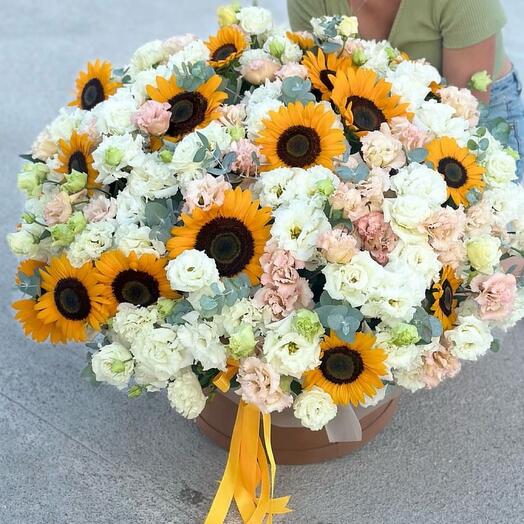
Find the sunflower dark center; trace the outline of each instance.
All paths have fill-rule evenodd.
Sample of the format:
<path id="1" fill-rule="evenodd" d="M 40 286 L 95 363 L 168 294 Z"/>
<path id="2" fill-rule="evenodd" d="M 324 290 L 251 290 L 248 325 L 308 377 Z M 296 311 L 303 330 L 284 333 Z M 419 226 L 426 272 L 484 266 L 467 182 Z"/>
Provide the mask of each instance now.
<path id="1" fill-rule="evenodd" d="M 466 170 L 462 164 L 455 159 L 448 157 L 440 160 L 438 166 L 438 170 L 444 177 L 448 186 L 454 188 L 458 188 L 462 187 L 467 180 L 467 174 Z"/>
<path id="2" fill-rule="evenodd" d="M 243 271 L 251 260 L 254 254 L 255 245 L 253 236 L 247 227 L 239 220 L 235 218 L 217 217 L 202 227 L 197 236 L 195 245 L 195 249 L 203 251 L 210 257 L 214 259 L 220 275 L 226 277 L 231 277 Z"/>
<path id="3" fill-rule="evenodd" d="M 347 99 L 347 106 L 351 103 L 351 109 L 353 116 L 353 123 L 359 130 L 366 131 L 374 131 L 379 130 L 382 123 L 386 122 L 386 119 L 382 111 L 370 100 L 357 96 L 352 96 Z"/>
<path id="4" fill-rule="evenodd" d="M 168 134 L 174 136 L 187 134 L 192 131 L 205 120 L 208 103 L 205 97 L 201 94 L 197 92 L 183 92 L 169 100 L 171 114 L 170 123 Z"/>
<path id="5" fill-rule="evenodd" d="M 119 303 L 130 303 L 139 306 L 146 307 L 156 302 L 160 296 L 159 283 L 155 278 L 146 272 L 129 269 L 119 273 L 112 283 L 113 294 Z"/>
<path id="6" fill-rule="evenodd" d="M 80 281 L 75 278 L 66 278 L 58 281 L 54 291 L 54 300 L 57 308 L 60 314 L 67 319 L 77 321 L 84 320 L 89 316 L 91 309 L 91 304 L 88 292 L 85 286 Z"/>
<path id="7" fill-rule="evenodd" d="M 277 144 L 277 153 L 280 159 L 287 165 L 291 167 L 305 167 L 313 163 L 317 158 L 321 151 L 321 143 L 320 138 L 316 130 L 310 127 L 302 126 L 293 126 L 284 131 L 280 137 Z"/>
<path id="8" fill-rule="evenodd" d="M 81 173 L 88 173 L 88 168 L 86 159 L 84 153 L 80 151 L 75 151 L 70 157 L 68 163 L 68 167 L 69 173 L 75 170 Z"/>
<path id="9" fill-rule="evenodd" d="M 442 284 L 442 294 L 439 300 L 440 309 L 444 312 L 446 316 L 450 316 L 453 311 L 453 305 L 454 295 L 452 287 L 448 280 L 444 280 Z"/>
<path id="10" fill-rule="evenodd" d="M 325 352 L 321 360 L 320 370 L 326 379 L 335 384 L 345 384 L 353 382 L 360 376 L 364 369 L 364 363 L 360 354 L 356 351 L 343 346 L 337 347 Z"/>
<path id="11" fill-rule="evenodd" d="M 320 72 L 319 77 L 321 81 L 328 90 L 333 90 L 333 84 L 330 78 L 330 75 L 334 75 L 337 73 L 334 71 L 329 69 L 325 69 Z"/>
<path id="12" fill-rule="evenodd" d="M 105 100 L 105 96 L 104 89 L 102 84 L 98 78 L 91 78 L 85 85 L 82 91 L 81 96 L 81 108 L 85 110 L 90 110 L 100 103 Z"/>
<path id="13" fill-rule="evenodd" d="M 225 60 L 233 54 L 237 52 L 237 49 L 235 45 L 231 43 L 229 43 L 221 46 L 215 50 L 212 56 L 212 60 L 216 61 L 220 61 Z"/>

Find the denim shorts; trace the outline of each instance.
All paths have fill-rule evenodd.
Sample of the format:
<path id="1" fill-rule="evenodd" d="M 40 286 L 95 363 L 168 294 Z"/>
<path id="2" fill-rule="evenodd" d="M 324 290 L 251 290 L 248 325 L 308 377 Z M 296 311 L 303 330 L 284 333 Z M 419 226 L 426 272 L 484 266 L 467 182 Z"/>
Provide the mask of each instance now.
<path id="1" fill-rule="evenodd" d="M 517 72 L 514 68 L 509 73 L 493 83 L 491 89 L 491 94 L 490 103 L 487 109 L 487 113 L 483 112 L 481 120 L 481 125 L 489 125 L 490 122 L 498 118 L 503 118 L 510 126 L 510 132 L 508 145 L 519 153 L 521 158 L 518 163 L 518 176 L 522 183 L 524 168 L 524 104 L 521 98 L 522 88 L 522 84 Z"/>

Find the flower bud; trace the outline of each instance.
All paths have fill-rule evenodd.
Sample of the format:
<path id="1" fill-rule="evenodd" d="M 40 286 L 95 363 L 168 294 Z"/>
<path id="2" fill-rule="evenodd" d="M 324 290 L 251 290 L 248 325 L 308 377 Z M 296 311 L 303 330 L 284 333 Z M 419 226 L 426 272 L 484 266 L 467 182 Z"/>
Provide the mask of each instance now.
<path id="1" fill-rule="evenodd" d="M 247 324 L 240 327 L 230 338 L 228 348 L 228 353 L 236 359 L 245 358 L 252 354 L 256 345 L 256 340 L 251 326 Z"/>
<path id="2" fill-rule="evenodd" d="M 173 152 L 167 149 L 165 149 L 159 153 L 159 157 L 162 161 L 162 162 L 166 163 L 166 164 L 171 162 L 173 157 Z"/>
<path id="3" fill-rule="evenodd" d="M 294 328 L 297 332 L 306 338 L 310 341 L 324 333 L 324 329 L 317 314 L 313 311 L 305 309 L 299 309 L 297 312 L 293 320 Z"/>
<path id="4" fill-rule="evenodd" d="M 357 17 L 353 16 L 349 17 L 350 16 L 343 16 L 338 28 L 339 34 L 345 37 L 349 37 L 358 34 L 358 21 Z"/>
<path id="5" fill-rule="evenodd" d="M 115 147 L 110 147 L 105 151 L 104 158 L 104 163 L 109 166 L 115 167 L 119 165 L 123 158 L 124 152 L 119 149 Z"/>
<path id="6" fill-rule="evenodd" d="M 397 346 L 406 346 L 410 345 L 415 344 L 420 340 L 420 337 L 416 326 L 404 323 L 400 323 L 392 329 L 391 336 L 391 343 Z"/>
<path id="7" fill-rule="evenodd" d="M 114 360 L 111 364 L 110 368 L 112 372 L 116 374 L 125 372 L 125 364 L 123 361 L 119 360 Z"/>
<path id="8" fill-rule="evenodd" d="M 82 173 L 73 169 L 70 174 L 65 174 L 65 182 L 62 187 L 67 193 L 72 194 L 77 193 L 83 189 L 84 189 L 87 183 L 87 173 Z"/>
<path id="9" fill-rule="evenodd" d="M 169 316 L 173 310 L 176 304 L 175 300 L 170 299 L 163 297 L 159 297 L 157 304 L 157 310 L 159 314 L 163 319 Z"/>
<path id="10" fill-rule="evenodd" d="M 20 190 L 24 192 L 30 197 L 38 196 L 41 192 L 42 184 L 45 180 L 49 171 L 47 165 L 40 162 L 35 163 L 27 163 L 22 167 L 22 171 L 17 175 L 17 185 Z"/>
<path id="11" fill-rule="evenodd" d="M 352 56 L 352 60 L 354 65 L 361 66 L 367 61 L 365 54 L 363 50 L 359 48 L 358 48 L 353 51 Z"/>
<path id="12" fill-rule="evenodd" d="M 237 12 L 234 5 L 230 5 L 228 6 L 222 6 L 218 7 L 217 11 L 218 21 L 220 27 L 229 26 L 238 23 Z"/>
<path id="13" fill-rule="evenodd" d="M 475 90 L 482 92 L 486 92 L 488 87 L 492 84 L 492 79 L 486 70 L 480 71 L 476 73 L 471 77 L 469 85 L 470 89 Z"/>

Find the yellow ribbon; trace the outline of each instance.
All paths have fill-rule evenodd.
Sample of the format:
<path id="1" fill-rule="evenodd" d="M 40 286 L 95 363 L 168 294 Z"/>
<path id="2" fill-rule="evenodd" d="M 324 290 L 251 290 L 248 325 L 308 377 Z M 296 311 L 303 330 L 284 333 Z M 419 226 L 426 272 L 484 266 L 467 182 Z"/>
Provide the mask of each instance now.
<path id="1" fill-rule="evenodd" d="M 244 524 L 272 524 L 272 514 L 283 514 L 291 511 L 287 506 L 290 497 L 273 498 L 276 472 L 276 465 L 271 446 L 271 421 L 269 413 L 262 416 L 264 441 L 260 436 L 260 411 L 253 405 L 241 401 L 239 405 L 232 435 L 229 453 L 224 473 L 210 510 L 204 524 L 223 524 L 234 498 Z M 256 491 L 260 487 L 258 497 Z"/>
<path id="2" fill-rule="evenodd" d="M 231 380 L 238 370 L 239 365 L 238 361 L 229 358 L 227 361 L 227 366 L 226 371 L 219 372 L 213 380 L 213 384 L 223 393 L 227 393 L 230 388 L 230 384 Z"/>

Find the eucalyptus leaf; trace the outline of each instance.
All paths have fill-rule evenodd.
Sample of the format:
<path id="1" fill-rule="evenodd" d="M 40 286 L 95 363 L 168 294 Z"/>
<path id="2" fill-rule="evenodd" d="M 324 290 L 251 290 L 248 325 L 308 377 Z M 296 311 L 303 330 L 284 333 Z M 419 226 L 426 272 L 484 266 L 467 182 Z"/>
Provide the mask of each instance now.
<path id="1" fill-rule="evenodd" d="M 427 157 L 429 151 L 425 148 L 416 148 L 408 152 L 408 158 L 409 158 L 411 162 L 422 163 L 424 162 Z"/>

